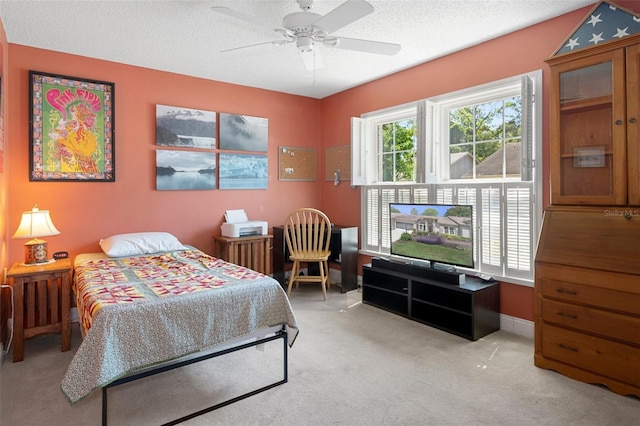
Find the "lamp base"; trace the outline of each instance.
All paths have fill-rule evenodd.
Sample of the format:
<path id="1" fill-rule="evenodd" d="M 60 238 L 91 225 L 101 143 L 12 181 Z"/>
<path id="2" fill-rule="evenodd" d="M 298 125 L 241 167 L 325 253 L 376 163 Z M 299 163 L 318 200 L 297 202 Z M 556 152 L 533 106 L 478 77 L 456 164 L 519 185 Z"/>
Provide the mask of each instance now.
<path id="1" fill-rule="evenodd" d="M 48 242 L 35 238 L 25 244 L 25 265 L 35 265 L 42 264 L 51 263 L 47 258 L 47 243 Z"/>

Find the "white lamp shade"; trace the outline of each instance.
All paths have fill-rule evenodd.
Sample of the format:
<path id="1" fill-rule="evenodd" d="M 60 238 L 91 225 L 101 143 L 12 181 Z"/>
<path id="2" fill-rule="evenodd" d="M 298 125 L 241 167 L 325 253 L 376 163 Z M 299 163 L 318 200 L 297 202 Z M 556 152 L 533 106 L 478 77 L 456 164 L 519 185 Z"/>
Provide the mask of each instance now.
<path id="1" fill-rule="evenodd" d="M 51 220 L 48 210 L 39 210 L 36 204 L 32 210 L 23 212 L 20 224 L 12 238 L 34 238 L 44 236 L 48 236 L 60 234 L 60 232 L 54 225 Z"/>

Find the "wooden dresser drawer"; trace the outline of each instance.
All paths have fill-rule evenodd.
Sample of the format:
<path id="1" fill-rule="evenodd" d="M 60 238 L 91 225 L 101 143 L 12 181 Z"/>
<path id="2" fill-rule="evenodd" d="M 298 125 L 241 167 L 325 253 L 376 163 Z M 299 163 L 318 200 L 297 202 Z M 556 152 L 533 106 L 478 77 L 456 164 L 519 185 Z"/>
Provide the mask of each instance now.
<path id="1" fill-rule="evenodd" d="M 631 293 L 576 283 L 551 279 L 542 276 L 539 280 L 542 296 L 567 301 L 574 303 L 596 306 L 600 308 L 640 315 L 640 293 Z"/>
<path id="2" fill-rule="evenodd" d="M 544 323 L 542 331 L 542 356 L 559 361 L 630 384 L 640 387 L 640 347 L 628 345 L 550 325 Z"/>
<path id="3" fill-rule="evenodd" d="M 582 330 L 605 337 L 639 345 L 640 345 L 640 316 L 633 316 L 621 314 L 549 299 L 542 300 L 542 317 L 543 321 L 565 326 L 580 330 Z"/>

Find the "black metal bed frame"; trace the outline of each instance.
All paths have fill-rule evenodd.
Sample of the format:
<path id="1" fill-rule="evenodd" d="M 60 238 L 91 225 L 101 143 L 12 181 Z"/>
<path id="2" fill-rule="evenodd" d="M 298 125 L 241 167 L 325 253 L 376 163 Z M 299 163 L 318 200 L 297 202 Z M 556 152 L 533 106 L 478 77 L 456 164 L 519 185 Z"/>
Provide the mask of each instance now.
<path id="1" fill-rule="evenodd" d="M 165 364 L 153 369 L 143 371 L 126 376 L 108 384 L 102 388 L 102 425 L 107 426 L 107 390 L 112 387 L 127 383 L 192 364 L 209 359 L 248 348 L 279 339 L 283 339 L 283 379 L 260 388 L 192 413 L 172 421 L 164 424 L 163 426 L 175 425 L 247 398 L 288 382 L 288 335 L 284 325 L 281 330 L 277 331 L 274 335 L 258 339 L 255 341 L 236 346 L 174 363 Z"/>

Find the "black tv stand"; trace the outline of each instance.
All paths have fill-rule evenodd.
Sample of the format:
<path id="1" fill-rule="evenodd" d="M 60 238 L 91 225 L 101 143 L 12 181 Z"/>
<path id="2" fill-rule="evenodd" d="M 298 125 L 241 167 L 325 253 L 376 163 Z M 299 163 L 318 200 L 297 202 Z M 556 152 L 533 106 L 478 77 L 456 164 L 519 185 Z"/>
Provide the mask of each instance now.
<path id="1" fill-rule="evenodd" d="M 453 271 L 453 272 L 445 270 L 434 268 L 430 266 L 425 266 L 418 264 L 413 264 L 382 258 L 372 258 L 372 266 L 380 268 L 404 273 L 427 279 L 435 280 L 444 283 L 454 285 L 464 284 L 465 280 L 465 274 Z"/>
<path id="2" fill-rule="evenodd" d="M 371 265 L 363 265 L 363 288 L 362 299 L 365 304 L 371 305 L 474 341 L 500 329 L 500 320 L 499 313 L 500 305 L 499 282 L 486 282 L 475 276 L 466 276 L 462 284 L 452 285 L 443 274 L 451 274 L 444 271 L 435 270 L 425 267 L 379 258 L 374 258 Z"/>

